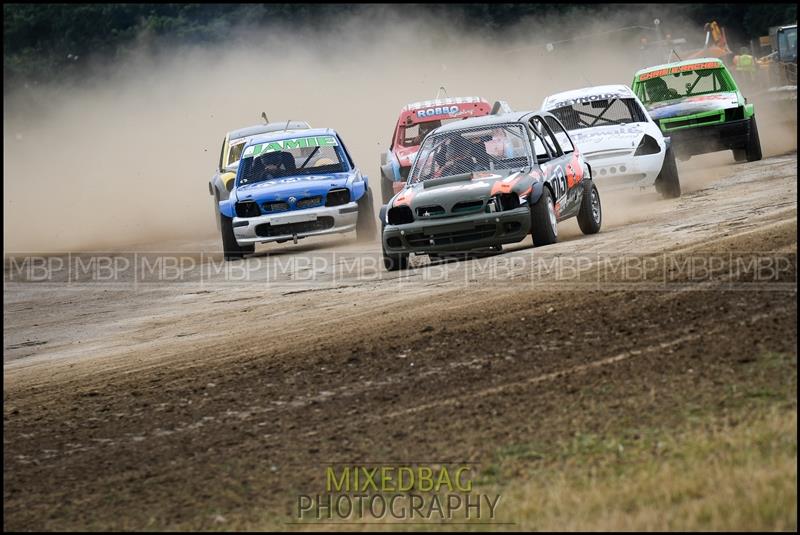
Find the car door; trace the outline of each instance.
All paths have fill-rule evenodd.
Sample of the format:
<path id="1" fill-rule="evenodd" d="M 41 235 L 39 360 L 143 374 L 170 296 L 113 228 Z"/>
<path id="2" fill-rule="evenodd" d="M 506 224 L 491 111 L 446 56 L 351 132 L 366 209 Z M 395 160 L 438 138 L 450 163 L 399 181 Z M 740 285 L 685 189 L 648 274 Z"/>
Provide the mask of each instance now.
<path id="1" fill-rule="evenodd" d="M 559 144 L 541 116 L 535 115 L 530 120 L 531 127 L 544 145 L 549 156 L 541 167 L 547 180 L 551 185 L 555 194 L 554 202 L 558 219 L 561 220 L 574 214 L 576 202 L 575 197 L 577 189 L 568 184 L 566 175 L 567 165 L 572 155 L 565 155 Z M 537 158 L 542 161 L 538 153 L 539 149 L 537 147 Z"/>
<path id="2" fill-rule="evenodd" d="M 552 161 L 557 157 L 551 143 L 546 142 L 540 131 L 534 125 L 533 118 L 527 124 L 528 131 L 531 138 L 532 148 L 537 164 L 543 175 L 544 181 L 548 183 L 553 193 L 555 203 L 557 199 L 561 197 L 563 192 L 566 188 L 566 181 L 561 179 L 561 175 L 558 172 L 558 166 L 553 166 Z"/>
<path id="3" fill-rule="evenodd" d="M 565 165 L 564 169 L 568 191 L 567 198 L 567 208 L 561 207 L 567 216 L 577 213 L 580 209 L 584 188 L 582 187 L 583 181 L 586 177 L 584 171 L 584 163 L 582 157 L 569 136 L 565 128 L 556 117 L 548 115 L 544 117 L 545 123 L 554 136 L 555 140 L 564 156 Z"/>

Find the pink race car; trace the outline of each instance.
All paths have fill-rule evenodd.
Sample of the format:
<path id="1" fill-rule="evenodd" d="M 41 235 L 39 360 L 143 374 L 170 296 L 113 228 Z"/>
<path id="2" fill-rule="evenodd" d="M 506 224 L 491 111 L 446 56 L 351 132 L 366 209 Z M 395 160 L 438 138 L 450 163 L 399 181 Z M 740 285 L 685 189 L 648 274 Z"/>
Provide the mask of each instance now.
<path id="1" fill-rule="evenodd" d="M 404 187 L 412 164 L 422 142 L 426 135 L 433 130 L 452 121 L 483 116 L 511 110 L 505 102 L 499 101 L 492 106 L 487 100 L 479 97 L 457 97 L 430 100 L 408 104 L 402 108 L 395 128 L 389 150 L 381 154 L 381 190 L 383 205 Z"/>

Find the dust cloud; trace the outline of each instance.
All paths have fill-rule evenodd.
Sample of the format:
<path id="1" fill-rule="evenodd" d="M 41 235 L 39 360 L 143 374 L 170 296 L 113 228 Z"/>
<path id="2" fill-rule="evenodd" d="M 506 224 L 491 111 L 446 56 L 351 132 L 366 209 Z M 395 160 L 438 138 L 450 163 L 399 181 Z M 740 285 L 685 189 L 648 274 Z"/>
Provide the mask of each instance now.
<path id="1" fill-rule="evenodd" d="M 629 83 L 640 62 L 630 37 L 627 42 L 610 37 L 587 44 L 559 45 L 549 54 L 543 43 L 559 29 L 558 20 L 521 20 L 499 40 L 464 30 L 463 22 L 418 20 L 385 7 L 367 16 L 344 21 L 333 31 L 265 31 L 243 26 L 222 46 L 155 48 L 145 35 L 136 51 L 111 64 L 97 64 L 79 88 L 44 84 L 4 95 L 4 253 L 116 250 L 143 244 L 197 243 L 217 237 L 207 184 L 214 171 L 225 131 L 259 123 L 262 110 L 273 120 L 306 120 L 316 127 L 336 128 L 379 197 L 379 155 L 387 146 L 400 108 L 407 103 L 433 97 L 442 85 L 450 96 L 473 95 L 507 100 L 514 109 L 536 109 L 548 93 L 604 83 Z M 630 23 L 619 17 L 580 23 L 582 35 L 598 34 Z"/>
<path id="2" fill-rule="evenodd" d="M 797 150 L 797 101 L 788 101 L 772 100 L 762 96 L 753 100 L 755 107 L 760 140 L 764 157 L 774 156 Z"/>

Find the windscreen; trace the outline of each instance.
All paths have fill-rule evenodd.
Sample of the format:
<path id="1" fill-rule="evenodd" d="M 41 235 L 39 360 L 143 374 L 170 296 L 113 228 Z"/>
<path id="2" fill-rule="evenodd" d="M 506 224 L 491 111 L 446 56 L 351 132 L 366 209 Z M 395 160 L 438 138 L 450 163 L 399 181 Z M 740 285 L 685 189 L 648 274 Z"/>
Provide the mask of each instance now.
<path id="1" fill-rule="evenodd" d="M 605 126 L 647 121 L 643 111 L 634 98 L 608 98 L 610 99 L 595 100 L 584 102 L 577 100 L 568 105 L 549 110 L 564 126 L 568 131 L 600 126 Z"/>
<path id="2" fill-rule="evenodd" d="M 486 127 L 470 128 L 436 134 L 426 139 L 417 156 L 410 177 L 411 182 L 417 182 L 435 178 L 471 172 L 521 168 L 532 165 L 525 132 L 520 124 L 505 124 Z"/>
<path id="3" fill-rule="evenodd" d="M 641 84 L 637 92 L 640 98 L 645 104 L 719 92 L 726 92 L 735 90 L 726 72 L 721 68 L 710 69 L 705 68 L 696 70 L 689 70 L 645 78 L 646 74 L 640 77 Z"/>
<path id="4" fill-rule="evenodd" d="M 285 177 L 342 172 L 347 171 L 337 138 L 331 135 L 296 138 L 250 145 L 244 150 L 237 177 L 237 185 L 243 185 Z"/>
<path id="5" fill-rule="evenodd" d="M 465 119 L 462 117 L 450 118 L 438 120 L 427 121 L 409 125 L 404 125 L 400 127 L 400 133 L 398 137 L 399 143 L 402 147 L 412 147 L 419 146 L 422 142 L 427 134 L 439 127 L 454 121 Z"/>
<path id="6" fill-rule="evenodd" d="M 786 29 L 778 33 L 778 43 L 781 61 L 796 61 L 797 57 L 797 27 Z"/>

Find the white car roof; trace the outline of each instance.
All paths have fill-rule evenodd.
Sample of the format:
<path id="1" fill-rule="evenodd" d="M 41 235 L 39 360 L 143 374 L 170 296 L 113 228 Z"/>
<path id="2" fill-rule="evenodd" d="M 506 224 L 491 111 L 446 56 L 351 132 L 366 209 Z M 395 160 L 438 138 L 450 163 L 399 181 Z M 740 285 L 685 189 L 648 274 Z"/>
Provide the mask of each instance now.
<path id="1" fill-rule="evenodd" d="M 613 97 L 618 98 L 636 98 L 631 89 L 627 86 L 619 84 L 614 85 L 605 85 L 589 87 L 556 93 L 545 98 L 542 104 L 542 109 L 549 110 L 571 104 L 577 101 L 582 101 L 601 100 Z"/>

